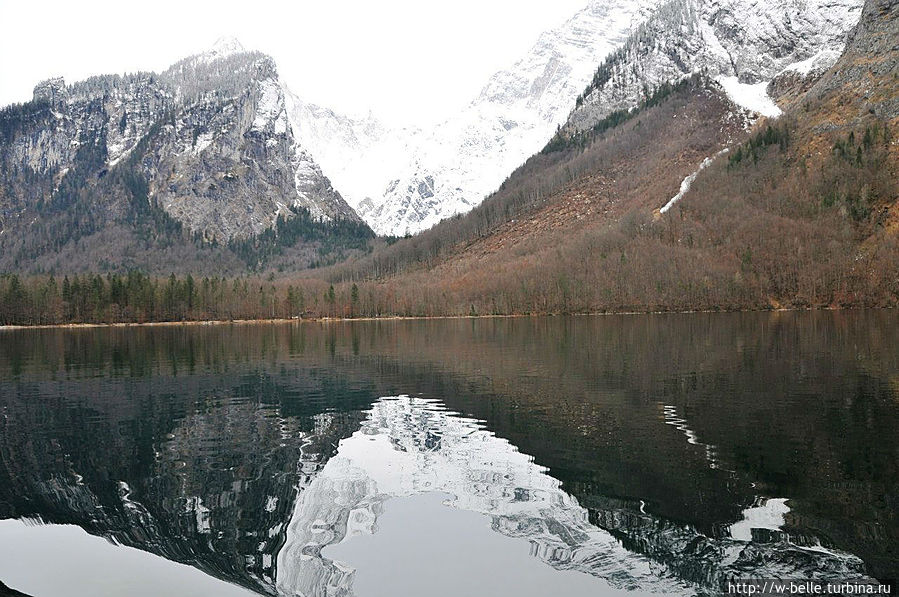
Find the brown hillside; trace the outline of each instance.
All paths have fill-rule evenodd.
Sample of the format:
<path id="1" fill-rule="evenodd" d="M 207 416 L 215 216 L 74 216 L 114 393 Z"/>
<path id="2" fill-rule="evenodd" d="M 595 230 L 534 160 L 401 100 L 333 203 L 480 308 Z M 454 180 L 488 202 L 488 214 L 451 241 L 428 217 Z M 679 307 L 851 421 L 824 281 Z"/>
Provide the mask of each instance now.
<path id="1" fill-rule="evenodd" d="M 714 86 L 697 85 L 678 90 L 664 101 L 580 145 L 533 158 L 477 210 L 330 273 L 335 280 L 375 279 L 369 294 L 382 298 L 374 310 L 410 314 L 512 313 L 851 306 L 894 306 L 899 304 L 899 243 L 897 239 L 897 143 L 893 138 L 898 115 L 896 0 L 870 0 L 841 60 L 806 91 L 778 121 L 762 121 L 746 133 L 739 116 Z M 731 150 L 698 175 L 689 193 L 664 216 L 657 211 L 676 193 L 684 177 L 725 146 Z"/>

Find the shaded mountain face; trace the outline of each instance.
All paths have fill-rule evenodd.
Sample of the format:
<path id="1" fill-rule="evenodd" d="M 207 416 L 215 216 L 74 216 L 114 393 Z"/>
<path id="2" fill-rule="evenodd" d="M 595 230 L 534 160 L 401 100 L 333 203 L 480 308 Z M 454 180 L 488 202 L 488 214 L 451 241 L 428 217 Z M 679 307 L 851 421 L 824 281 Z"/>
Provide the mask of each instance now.
<path id="1" fill-rule="evenodd" d="M 57 78 L 37 85 L 32 103 L 5 108 L 0 115 L 0 202 L 3 236 L 24 239 L 26 258 L 58 249 L 68 241 L 123 225 L 130 230 L 143 229 L 152 237 L 179 229 L 203 241 L 220 243 L 252 237 L 272 228 L 278 218 L 290 219 L 302 212 L 319 221 L 360 221 L 296 140 L 286 114 L 284 92 L 273 60 L 262 54 L 244 51 L 236 42 L 224 42 L 205 53 L 183 60 L 162 73 L 96 77 L 70 85 Z"/>

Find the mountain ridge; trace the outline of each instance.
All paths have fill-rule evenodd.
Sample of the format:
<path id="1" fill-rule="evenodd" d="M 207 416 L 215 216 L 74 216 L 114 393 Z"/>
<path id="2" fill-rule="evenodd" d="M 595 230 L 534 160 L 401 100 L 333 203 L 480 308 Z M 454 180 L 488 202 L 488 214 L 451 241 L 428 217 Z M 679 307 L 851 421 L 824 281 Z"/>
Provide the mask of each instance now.
<path id="1" fill-rule="evenodd" d="M 141 251 L 147 236 L 157 244 L 183 244 L 182 236 L 200 243 L 199 252 L 233 241 L 253 238 L 301 215 L 328 227 L 337 221 L 365 227 L 296 138 L 287 115 L 285 94 L 273 59 L 261 53 L 244 51 L 238 42 L 225 42 L 210 51 L 182 59 L 161 73 L 98 76 L 68 85 L 58 77 L 37 84 L 32 102 L 5 108 L 0 116 L 4 133 L 0 147 L 0 241 L 6 241 L 5 268 L 20 263 L 42 263 L 39 267 L 52 269 L 74 258 L 53 259 L 60 252 L 77 253 L 79 240 L 109 233 L 122 238 L 129 251 Z"/>
<path id="2" fill-rule="evenodd" d="M 507 175 L 547 141 L 558 125 L 563 122 L 577 94 L 588 81 L 600 59 L 622 42 L 635 24 L 645 17 L 658 0 L 616 1 L 612 3 L 593 1 L 558 28 L 543 33 L 522 59 L 508 69 L 494 74 L 461 113 L 430 129 L 388 130 L 386 142 L 356 137 L 342 129 L 336 135 L 350 137 L 355 142 L 341 144 L 308 131 L 300 136 L 340 189 L 351 188 L 349 201 L 378 233 L 398 236 L 423 230 L 442 219 L 469 210 L 500 185 Z M 361 186 L 347 163 L 366 164 L 359 169 L 378 173 Z M 396 169 L 387 176 L 379 165 Z M 381 155 L 380 163 L 371 157 L 372 152 Z"/>
<path id="3" fill-rule="evenodd" d="M 543 33 L 533 47 L 514 65 L 493 75 L 464 111 L 431 129 L 388 130 L 378 123 L 374 126 L 389 139 L 383 143 L 359 133 L 359 121 L 342 125 L 334 117 L 330 139 L 309 130 L 304 140 L 340 188 L 345 188 L 359 214 L 379 233 L 398 236 L 421 231 L 450 216 L 467 212 L 498 188 L 507 175 L 548 142 L 561 124 L 563 135 L 576 135 L 617 111 L 633 109 L 661 85 L 672 84 L 700 71 L 712 75 L 737 105 L 753 114 L 776 116 L 781 111 L 768 92 L 775 80 L 796 85 L 827 69 L 841 53 L 845 37 L 860 13 L 862 0 L 819 0 L 803 3 L 778 0 L 747 5 L 729 0 L 642 0 L 638 2 L 591 3 L 558 28 Z"/>
<path id="4" fill-rule="evenodd" d="M 759 2 L 747 3 L 730 0 L 671 0 L 660 7 L 621 48 L 609 56 L 597 70 L 591 82 L 579 97 L 563 132 L 570 133 L 584 131 L 616 110 L 633 108 L 651 90 L 665 83 L 673 83 L 700 70 L 722 83 L 735 103 L 748 107 L 742 100 L 752 85 L 766 84 L 786 70 L 821 72 L 834 63 L 842 51 L 846 37 L 859 18 L 863 0 L 820 0 L 798 3 L 787 0 L 770 0 L 759 10 Z"/>
<path id="5" fill-rule="evenodd" d="M 713 310 L 890 306 L 898 305 L 899 229 L 899 148 L 893 138 L 899 115 L 895 82 L 898 57 L 895 0 L 869 0 L 834 66 L 810 69 L 784 102 L 783 114 L 775 119 L 746 114 L 711 73 L 695 73 L 676 85 L 661 86 L 635 109 L 615 111 L 582 134 L 564 138 L 517 169 L 493 196 L 467 214 L 445 221 L 420 235 L 331 270 L 330 281 L 369 279 L 388 289 L 394 308 L 407 315 Z M 770 73 L 784 72 L 777 64 Z"/>

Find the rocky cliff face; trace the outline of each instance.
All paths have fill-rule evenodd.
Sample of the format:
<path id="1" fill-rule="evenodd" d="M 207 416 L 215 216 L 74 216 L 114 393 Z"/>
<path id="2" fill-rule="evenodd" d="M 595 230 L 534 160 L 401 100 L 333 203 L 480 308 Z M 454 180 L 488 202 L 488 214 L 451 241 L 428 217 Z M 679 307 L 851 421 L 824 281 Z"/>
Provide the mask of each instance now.
<path id="1" fill-rule="evenodd" d="M 94 212 L 93 227 L 132 215 L 135 207 L 158 209 L 195 236 L 222 241 L 253 236 L 273 226 L 278 217 L 290 218 L 303 209 L 319 220 L 359 220 L 297 140 L 286 114 L 285 96 L 274 62 L 268 56 L 243 50 L 235 41 L 224 41 L 206 53 L 183 60 L 162 73 L 96 77 L 69 86 L 57 78 L 37 85 L 32 103 L 5 109 L 0 117 L 4 132 L 0 149 L 0 170 L 3 178 L 0 193 L 4 233 L 42 219 L 49 204 L 58 210 L 75 209 Z M 72 198 L 87 189 L 92 189 L 91 198 L 81 196 L 80 206 Z"/>
<path id="2" fill-rule="evenodd" d="M 862 0 L 816 0 L 808 2 L 785 0 L 746 3 L 729 0 L 673 0 L 663 5 L 615 52 L 604 61 L 577 104 L 566 126 L 567 132 L 585 131 L 614 111 L 633 108 L 654 89 L 663 84 L 675 82 L 693 73 L 703 72 L 717 79 L 734 103 L 769 116 L 777 116 L 779 110 L 766 95 L 766 84 L 782 73 L 790 73 L 801 78 L 810 74 L 820 74 L 834 63 L 842 51 L 848 33 L 859 19 Z"/>
<path id="3" fill-rule="evenodd" d="M 298 135 L 364 219 L 379 233 L 399 235 L 421 231 L 452 215 L 468 211 L 495 190 L 512 171 L 546 144 L 561 124 L 567 134 L 588 129 L 614 111 L 634 108 L 662 83 L 674 83 L 700 71 L 716 79 L 734 103 L 753 112 L 775 117 L 781 111 L 774 99 L 797 90 L 806 91 L 841 55 L 847 35 L 860 16 L 862 0 L 770 0 L 748 3 L 726 0 L 619 1 L 591 3 L 559 28 L 546 32 L 523 58 L 507 70 L 496 73 L 465 111 L 430 130 L 392 131 L 372 119 L 349 119 L 320 108 L 297 110 Z M 312 118 L 312 114 L 325 115 L 326 128 Z"/>
<path id="4" fill-rule="evenodd" d="M 899 95 L 896 91 L 899 77 L 899 0 L 870 0 L 865 3 L 859 22 L 848 37 L 845 52 L 836 63 L 812 88 L 808 94 L 810 98 L 843 104 L 850 103 L 855 105 L 857 112 L 893 123 L 899 116 Z"/>
<path id="5" fill-rule="evenodd" d="M 342 193 L 378 233 L 398 235 L 418 232 L 447 217 L 470 210 L 501 184 L 511 171 L 541 147 L 566 118 L 577 94 L 584 88 L 601 59 L 621 44 L 656 4 L 656 0 L 600 2 L 595 0 L 557 29 L 545 32 L 523 58 L 508 69 L 495 74 L 471 103 L 461 113 L 430 130 L 392 130 L 373 119 L 352 119 L 300 103 L 293 119 L 300 123 L 298 134 Z M 325 117 L 326 127 L 316 118 L 309 118 L 312 113 Z"/>

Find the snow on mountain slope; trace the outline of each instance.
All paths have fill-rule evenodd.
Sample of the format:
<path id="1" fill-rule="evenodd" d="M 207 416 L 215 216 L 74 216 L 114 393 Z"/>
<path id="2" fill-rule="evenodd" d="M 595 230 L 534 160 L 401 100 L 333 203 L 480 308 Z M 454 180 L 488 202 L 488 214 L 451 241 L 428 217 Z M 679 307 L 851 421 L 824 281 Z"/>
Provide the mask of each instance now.
<path id="1" fill-rule="evenodd" d="M 301 140 L 357 211 L 378 233 L 396 235 L 419 232 L 454 214 L 468 211 L 497 189 L 507 175 L 544 145 L 560 124 L 572 132 L 587 129 L 613 111 L 635 107 L 653 88 L 703 70 L 717 79 L 736 105 L 772 117 L 781 111 L 766 92 L 766 84 L 785 70 L 800 76 L 821 72 L 833 64 L 860 12 L 861 0 L 671 0 L 660 4 L 658 0 L 594 0 L 560 27 L 543 34 L 529 52 L 510 69 L 496 73 L 464 111 L 430 130 L 391 130 L 372 118 L 351 119 L 295 99 L 289 113 Z"/>
<path id="2" fill-rule="evenodd" d="M 589 5 L 555 30 L 545 32 L 525 56 L 508 70 L 497 72 L 465 110 L 431 130 L 389 130 L 373 119 L 350 119 L 296 100 L 290 114 L 300 141 L 312 153 L 347 200 L 378 233 L 398 235 L 424 230 L 446 217 L 469 210 L 496 188 L 514 168 L 543 146 L 558 126 L 564 122 L 578 93 L 585 87 L 600 60 L 625 41 L 632 30 L 650 13 L 657 0 L 592 0 Z"/>
<path id="3" fill-rule="evenodd" d="M 544 145 L 558 125 L 563 123 L 574 99 L 602 58 L 622 43 L 653 5 L 652 1 L 615 0 L 610 2 L 595 0 L 560 27 L 542 34 L 530 51 L 508 70 L 495 74 L 475 100 L 457 117 L 450 119 L 422 138 L 416 154 L 403 172 L 391 183 L 381 201 L 372 211 L 360 213 L 378 232 L 398 235 L 423 230 L 450 216 L 470 210 L 499 186 L 508 174 Z"/>
<path id="4" fill-rule="evenodd" d="M 859 18 L 863 0 L 672 0 L 659 8 L 633 35 L 625 44 L 602 64 L 572 113 L 566 128 L 572 132 L 588 129 L 611 112 L 636 106 L 646 93 L 664 83 L 677 81 L 695 72 L 704 71 L 719 82 L 734 102 L 742 107 L 774 117 L 779 112 L 764 92 L 764 85 L 787 68 L 805 74 L 813 70 L 819 72 L 830 66 L 840 54 L 847 35 Z"/>
<path id="5" fill-rule="evenodd" d="M 408 156 L 416 152 L 411 143 L 421 132 L 416 129 L 391 129 L 370 114 L 362 118 L 353 118 L 318 105 L 306 102 L 284 87 L 287 111 L 294 133 L 300 144 L 308 150 L 331 180 L 335 181 L 345 199 L 358 212 L 371 208 L 371 198 L 381 194 L 397 171 L 401 171 Z"/>

